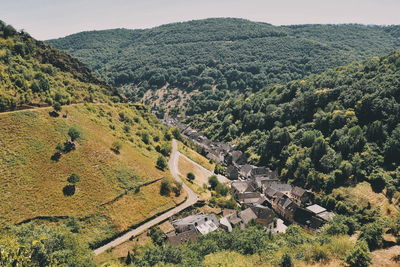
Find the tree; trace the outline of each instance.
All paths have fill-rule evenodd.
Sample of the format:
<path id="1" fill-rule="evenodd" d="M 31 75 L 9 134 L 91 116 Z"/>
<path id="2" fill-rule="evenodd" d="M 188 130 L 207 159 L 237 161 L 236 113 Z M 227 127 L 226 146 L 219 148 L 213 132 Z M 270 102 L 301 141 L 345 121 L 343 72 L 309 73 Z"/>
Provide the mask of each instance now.
<path id="1" fill-rule="evenodd" d="M 150 236 L 154 244 L 161 246 L 164 242 L 164 234 L 160 229 L 159 227 L 153 227 L 149 229 L 148 236 Z"/>
<path id="2" fill-rule="evenodd" d="M 353 249 L 348 255 L 345 260 L 346 263 L 351 267 L 366 267 L 370 265 L 371 261 L 370 251 L 369 250 L 366 242 L 361 240 L 362 241 L 358 241 Z"/>
<path id="3" fill-rule="evenodd" d="M 81 132 L 74 126 L 69 128 L 68 134 L 70 137 L 72 141 L 78 140 L 81 136 Z"/>
<path id="4" fill-rule="evenodd" d="M 78 174 L 74 173 L 72 173 L 67 180 L 68 182 L 74 184 L 80 181 L 80 178 Z"/>
<path id="5" fill-rule="evenodd" d="M 156 163 L 156 167 L 161 170 L 165 170 L 167 167 L 167 162 L 165 158 L 166 157 L 160 156 L 159 156 Z"/>
<path id="6" fill-rule="evenodd" d="M 169 180 L 165 180 L 165 178 L 161 183 L 160 190 L 160 194 L 164 196 L 168 196 L 170 194 L 171 190 L 171 184 Z"/>
<path id="7" fill-rule="evenodd" d="M 209 184 L 211 189 L 214 190 L 217 186 L 219 183 L 217 176 L 213 175 L 214 176 L 210 176 L 208 179 Z"/>
<path id="8" fill-rule="evenodd" d="M 60 112 L 62 109 L 62 107 L 60 103 L 59 102 L 55 102 L 53 105 L 53 109 L 57 112 Z"/>
<path id="9" fill-rule="evenodd" d="M 187 175 L 187 179 L 192 182 L 194 179 L 195 181 L 195 175 L 191 172 L 190 171 Z"/>
<path id="10" fill-rule="evenodd" d="M 216 192 L 220 195 L 222 196 L 226 196 L 228 194 L 229 190 L 229 189 L 226 185 L 222 183 L 218 183 L 216 187 L 215 188 Z"/>
<path id="11" fill-rule="evenodd" d="M 291 256 L 287 253 L 286 253 L 282 256 L 281 260 L 280 265 L 282 267 L 292 267 L 294 266 Z"/>
<path id="12" fill-rule="evenodd" d="M 114 141 L 112 144 L 111 149 L 113 151 L 117 154 L 119 154 L 122 147 L 122 143 L 121 142 L 117 140 L 118 141 Z"/>
<path id="13" fill-rule="evenodd" d="M 379 222 L 373 222 L 375 223 L 370 223 L 365 225 L 361 230 L 360 239 L 365 240 L 367 243 L 369 248 L 372 249 L 381 248 L 383 245 L 383 240 L 384 230 L 382 226 Z"/>

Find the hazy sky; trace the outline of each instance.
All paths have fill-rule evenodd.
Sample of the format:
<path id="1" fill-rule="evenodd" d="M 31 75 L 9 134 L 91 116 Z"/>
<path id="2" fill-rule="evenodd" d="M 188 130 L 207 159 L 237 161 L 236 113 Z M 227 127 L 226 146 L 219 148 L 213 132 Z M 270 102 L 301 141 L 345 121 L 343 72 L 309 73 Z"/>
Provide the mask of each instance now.
<path id="1" fill-rule="evenodd" d="M 268 22 L 277 25 L 316 23 L 352 23 L 375 24 L 400 24 L 400 0 L 0 0 L 0 19 L 12 25 L 18 29 L 25 29 L 34 37 L 42 40 L 59 37 L 86 30 L 95 30 L 115 28 L 148 28 L 168 23 L 213 17 L 236 17 L 249 19 L 255 21 Z"/>

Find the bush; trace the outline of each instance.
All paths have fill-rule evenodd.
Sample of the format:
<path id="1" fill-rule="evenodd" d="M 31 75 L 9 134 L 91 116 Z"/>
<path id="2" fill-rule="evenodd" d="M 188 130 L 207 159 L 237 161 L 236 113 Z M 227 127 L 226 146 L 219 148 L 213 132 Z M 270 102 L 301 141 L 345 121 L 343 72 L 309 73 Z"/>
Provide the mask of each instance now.
<path id="1" fill-rule="evenodd" d="M 75 174 L 77 173 L 72 173 L 68 179 L 67 180 L 68 182 L 74 184 L 80 181 L 80 179 L 79 175 Z"/>
<path id="2" fill-rule="evenodd" d="M 190 171 L 187 175 L 187 179 L 192 182 L 194 179 L 195 181 L 195 175 L 191 172 Z"/>
<path id="3" fill-rule="evenodd" d="M 161 183 L 160 190 L 160 194 L 164 196 L 169 196 L 169 195 L 171 191 L 171 185 L 170 181 L 166 180 L 163 180 Z"/>
<path id="4" fill-rule="evenodd" d="M 72 127 L 70 128 L 69 129 L 68 134 L 70 137 L 72 141 L 78 140 L 81 136 L 81 134 L 80 129 L 79 131 L 76 127 Z"/>
<path id="5" fill-rule="evenodd" d="M 215 189 L 219 183 L 217 176 L 213 175 L 214 176 L 210 176 L 208 179 L 209 184 L 211 189 L 214 190 L 215 190 Z"/>
<path id="6" fill-rule="evenodd" d="M 59 102 L 55 102 L 53 105 L 53 109 L 57 112 L 60 112 L 62 109 L 62 107 L 60 103 Z"/>
<path id="7" fill-rule="evenodd" d="M 226 186 L 226 185 L 222 183 L 218 183 L 218 184 L 215 189 L 218 194 L 222 196 L 226 196 L 228 194 L 229 190 L 228 186 Z"/>
<path id="8" fill-rule="evenodd" d="M 63 188 L 63 192 L 64 196 L 70 196 L 74 195 L 76 190 L 75 185 L 69 184 L 71 185 L 68 185 Z"/>
<path id="9" fill-rule="evenodd" d="M 349 266 L 350 267 L 367 267 L 371 263 L 371 259 L 370 252 L 368 248 L 367 243 L 364 241 L 358 241 L 354 248 L 353 249 L 346 258 L 345 261 Z"/>
<path id="10" fill-rule="evenodd" d="M 117 154 L 119 154 L 122 147 L 122 143 L 119 141 L 115 141 L 112 143 L 111 150 Z"/>
<path id="11" fill-rule="evenodd" d="M 291 256 L 287 253 L 285 253 L 282 257 L 281 261 L 280 262 L 280 266 L 283 267 L 292 267 L 294 266 Z"/>
<path id="12" fill-rule="evenodd" d="M 165 170 L 167 167 L 167 162 L 165 158 L 166 157 L 160 156 L 159 156 L 156 163 L 156 167 L 161 170 Z"/>
<path id="13" fill-rule="evenodd" d="M 161 229 L 157 227 L 153 227 L 149 229 L 148 236 L 150 236 L 154 244 L 161 246 L 164 242 L 164 233 L 160 230 Z"/>
<path id="14" fill-rule="evenodd" d="M 182 189 L 183 188 L 182 183 L 180 183 L 176 181 L 174 181 L 174 188 L 173 186 L 172 190 L 175 194 L 176 197 L 180 196 Z"/>
<path id="15" fill-rule="evenodd" d="M 369 249 L 373 249 L 380 248 L 383 246 L 383 240 L 384 230 L 382 226 L 377 222 L 373 222 L 375 223 L 370 223 L 364 226 L 361 230 L 360 239 L 361 239 L 365 240 L 368 245 Z"/>

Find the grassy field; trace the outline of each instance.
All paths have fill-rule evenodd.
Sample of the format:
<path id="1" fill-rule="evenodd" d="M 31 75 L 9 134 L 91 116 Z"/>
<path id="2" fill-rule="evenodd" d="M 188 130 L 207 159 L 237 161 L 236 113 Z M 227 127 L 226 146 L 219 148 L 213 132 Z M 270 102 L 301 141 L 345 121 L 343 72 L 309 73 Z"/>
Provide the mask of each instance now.
<path id="1" fill-rule="evenodd" d="M 215 165 L 215 164 L 210 163 L 210 161 L 206 158 L 187 146 L 183 144 L 184 143 L 178 141 L 178 151 L 185 155 L 192 160 L 201 165 L 205 168 L 211 171 L 214 171 Z"/>
<path id="2" fill-rule="evenodd" d="M 66 216 L 79 219 L 78 223 L 83 239 L 92 244 L 109 237 L 149 217 L 172 207 L 184 200 L 184 193 L 178 198 L 160 196 L 159 191 L 160 181 L 141 188 L 139 192 L 133 193 L 128 189 L 161 177 L 170 177 L 168 170 L 160 171 L 154 165 L 159 154 L 155 148 L 170 142 L 164 140 L 164 129 L 151 114 L 142 110 L 140 106 L 136 109 L 123 104 L 114 106 L 86 104 L 63 107 L 62 114 L 68 114 L 67 118 L 49 116 L 50 109 L 32 110 L 0 114 L 0 144 L 2 148 L 0 160 L 0 224 L 13 224 L 40 216 Z M 81 133 L 82 137 L 77 140 L 76 149 L 62 155 L 58 162 L 50 159 L 56 151 L 57 144 L 67 141 L 69 127 L 76 127 Z M 71 196 L 64 196 L 63 189 L 68 184 L 67 179 L 73 173 L 77 173 L 81 179 L 76 185 L 76 193 Z M 119 155 L 110 149 L 114 141 L 119 141 L 122 146 Z M 128 193 L 112 203 L 117 197 L 127 192 Z"/>
<path id="3" fill-rule="evenodd" d="M 390 217 L 394 217 L 398 215 L 399 211 L 394 205 L 389 203 L 388 199 L 381 193 L 375 193 L 368 182 L 363 182 L 358 184 L 354 187 L 343 187 L 333 190 L 332 194 L 335 196 L 341 196 L 342 199 L 346 199 L 344 201 L 350 205 L 355 205 L 363 207 L 367 206 L 369 202 L 373 208 L 379 208 L 382 215 Z"/>

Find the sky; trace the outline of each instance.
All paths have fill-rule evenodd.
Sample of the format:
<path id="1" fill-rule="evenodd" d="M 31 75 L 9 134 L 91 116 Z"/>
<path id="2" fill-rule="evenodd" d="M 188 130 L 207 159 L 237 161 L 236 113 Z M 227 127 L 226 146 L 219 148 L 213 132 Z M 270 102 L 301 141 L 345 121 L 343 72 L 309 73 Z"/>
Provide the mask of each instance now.
<path id="1" fill-rule="evenodd" d="M 20 30 L 24 29 L 37 39 L 44 40 L 61 37 L 82 31 L 118 28 L 140 29 L 153 27 L 168 23 L 215 17 L 230 17 L 243 18 L 255 21 L 266 22 L 276 25 L 331 23 L 353 23 L 387 25 L 400 24 L 400 0 L 0 0 L 0 19 Z"/>

